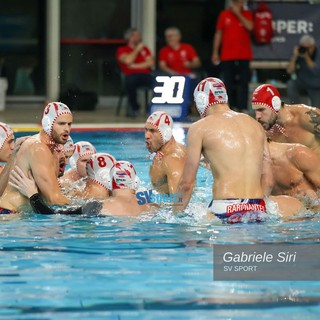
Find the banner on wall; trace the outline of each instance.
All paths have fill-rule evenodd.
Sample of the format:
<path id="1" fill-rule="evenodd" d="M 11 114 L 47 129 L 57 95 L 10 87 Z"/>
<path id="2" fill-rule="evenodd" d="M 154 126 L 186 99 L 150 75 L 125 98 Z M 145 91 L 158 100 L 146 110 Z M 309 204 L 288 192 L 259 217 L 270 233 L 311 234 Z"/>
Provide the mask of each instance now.
<path id="1" fill-rule="evenodd" d="M 289 60 L 292 55 L 294 46 L 298 45 L 300 37 L 305 34 L 309 34 L 315 37 L 317 44 L 320 50 L 320 21 L 319 17 L 320 7 L 320 3 L 311 4 L 307 2 L 291 3 L 293 2 L 270 2 L 266 1 L 267 5 L 271 9 L 273 17 L 274 36 L 273 36 L 271 44 L 263 45 L 257 45 L 253 43 L 254 60 Z M 250 1 L 248 5 L 252 11 L 256 8 L 259 3 Z"/>

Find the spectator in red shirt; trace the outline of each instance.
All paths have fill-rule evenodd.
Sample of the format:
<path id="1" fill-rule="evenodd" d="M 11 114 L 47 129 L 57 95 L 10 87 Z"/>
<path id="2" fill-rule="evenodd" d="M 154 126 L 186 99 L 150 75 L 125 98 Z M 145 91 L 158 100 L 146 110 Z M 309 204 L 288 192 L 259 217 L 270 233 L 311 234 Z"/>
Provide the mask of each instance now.
<path id="1" fill-rule="evenodd" d="M 153 89 L 154 83 L 154 79 L 152 75 L 152 69 L 154 66 L 154 57 L 151 52 L 150 49 L 143 44 L 140 32 L 135 28 L 130 28 L 125 32 L 124 36 L 127 41 L 127 44 L 118 48 L 116 55 L 117 60 L 120 66 L 121 71 L 125 77 L 125 83 L 130 109 L 126 115 L 134 117 L 138 115 L 140 109 L 137 99 L 137 91 L 139 87 L 144 86 L 150 87 L 150 89 Z"/>
<path id="2" fill-rule="evenodd" d="M 175 27 L 170 27 L 165 30 L 165 37 L 167 45 L 160 49 L 159 56 L 159 69 L 164 72 L 173 75 L 193 75 L 193 69 L 199 68 L 201 66 L 201 62 L 196 51 L 193 46 L 189 44 L 181 42 L 181 33 L 179 29 Z"/>
<path id="3" fill-rule="evenodd" d="M 253 16 L 251 11 L 244 8 L 244 0 L 231 0 L 230 8 L 222 11 L 219 15 L 214 38 L 213 47 L 212 62 L 216 65 L 221 62 L 222 77 L 228 92 L 229 103 L 232 108 L 236 108 L 240 111 L 247 109 L 248 101 L 248 89 L 251 75 L 250 68 L 250 62 L 253 57 L 250 32 L 252 31 L 254 26 L 253 21 Z"/>
<path id="4" fill-rule="evenodd" d="M 165 31 L 165 38 L 167 45 L 160 49 L 159 54 L 159 69 L 166 74 L 171 75 L 175 75 L 190 76 L 189 98 L 190 96 L 189 107 L 190 111 L 192 110 L 193 98 L 193 92 L 196 85 L 199 81 L 197 74 L 193 72 L 201 66 L 201 61 L 195 49 L 192 45 L 185 43 L 181 42 L 181 33 L 179 29 L 175 27 L 168 27 Z"/>

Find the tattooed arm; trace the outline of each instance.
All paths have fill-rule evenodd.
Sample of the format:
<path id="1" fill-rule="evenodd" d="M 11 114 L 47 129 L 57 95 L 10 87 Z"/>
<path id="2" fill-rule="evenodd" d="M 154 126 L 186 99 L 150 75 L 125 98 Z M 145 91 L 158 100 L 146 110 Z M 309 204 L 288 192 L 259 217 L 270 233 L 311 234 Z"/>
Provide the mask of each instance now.
<path id="1" fill-rule="evenodd" d="M 318 137 L 320 137 L 320 109 L 316 108 L 310 108 L 310 110 L 306 112 L 305 113 L 306 116 L 303 116 L 302 119 L 302 124 L 308 131 L 312 132 Z"/>

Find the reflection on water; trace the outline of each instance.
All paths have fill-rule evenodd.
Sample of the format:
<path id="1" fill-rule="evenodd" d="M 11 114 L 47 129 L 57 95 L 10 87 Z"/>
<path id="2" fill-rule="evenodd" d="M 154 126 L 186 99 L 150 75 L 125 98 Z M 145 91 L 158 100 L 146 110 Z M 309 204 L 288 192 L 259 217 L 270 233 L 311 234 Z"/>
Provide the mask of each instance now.
<path id="1" fill-rule="evenodd" d="M 206 218 L 206 208 L 210 198 L 212 180 L 205 170 L 199 169 L 197 188 L 188 212 L 184 215 L 173 216 L 168 209 L 161 209 L 155 216 L 145 215 L 138 218 L 43 216 L 27 213 L 13 220 L 1 219 L 0 270 L 0 318 L 13 319 L 64 319 L 68 318 L 89 319 L 235 319 L 274 319 L 317 319 L 320 312 L 320 291 L 318 282 L 292 281 L 213 281 L 213 244 L 273 243 L 319 243 L 320 215 L 283 222 L 277 217 L 271 217 L 264 223 L 227 225 L 216 219 L 209 222 Z M 103 137 L 95 132 L 92 139 L 100 152 L 105 151 L 133 162 L 138 168 L 140 178 L 148 187 L 148 161 L 146 164 L 144 145 L 140 146 L 139 139 L 143 137 L 143 133 L 122 137 L 103 133 Z M 76 141 L 89 139 L 85 134 L 72 137 Z"/>
<path id="2" fill-rule="evenodd" d="M 199 313 L 192 313 L 198 309 L 203 317 L 235 314 L 250 318 L 268 309 L 269 318 L 282 314 L 289 316 L 295 314 L 311 315 L 319 311 L 320 292 L 318 283 L 298 281 L 288 282 L 213 281 L 213 259 L 212 244 L 235 243 L 296 242 L 313 243 L 319 241 L 319 217 L 299 222 L 226 225 L 219 223 L 201 224 L 189 216 L 166 220 L 166 215 L 161 213 L 154 217 L 145 216 L 138 219 L 103 217 L 83 218 L 79 217 L 27 215 L 22 219 L 11 222 L 2 222 L 0 256 L 1 308 L 0 315 L 40 316 L 45 317 L 53 314 L 55 318 L 65 318 L 66 315 L 83 318 L 90 313 L 97 316 L 103 311 L 108 313 L 111 309 L 118 315 L 124 315 L 128 312 L 134 312 L 133 318 L 138 319 L 150 313 L 159 314 L 165 319 L 169 312 L 178 319 L 199 319 Z"/>

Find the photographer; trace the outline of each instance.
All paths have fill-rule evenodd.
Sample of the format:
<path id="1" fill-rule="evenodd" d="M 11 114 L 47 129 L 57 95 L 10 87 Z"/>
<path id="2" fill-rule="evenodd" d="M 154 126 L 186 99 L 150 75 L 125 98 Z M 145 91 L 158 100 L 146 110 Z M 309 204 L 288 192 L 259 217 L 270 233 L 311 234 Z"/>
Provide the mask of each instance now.
<path id="1" fill-rule="evenodd" d="M 308 96 L 311 102 L 311 105 L 320 108 L 320 54 L 316 46 L 315 39 L 309 35 L 305 35 L 300 38 L 299 45 L 294 48 L 292 57 L 288 64 L 287 71 L 291 76 L 291 78 L 287 84 L 287 92 L 289 103 L 293 103 L 297 104 L 301 103 L 301 95 L 303 94 Z"/>

